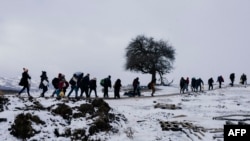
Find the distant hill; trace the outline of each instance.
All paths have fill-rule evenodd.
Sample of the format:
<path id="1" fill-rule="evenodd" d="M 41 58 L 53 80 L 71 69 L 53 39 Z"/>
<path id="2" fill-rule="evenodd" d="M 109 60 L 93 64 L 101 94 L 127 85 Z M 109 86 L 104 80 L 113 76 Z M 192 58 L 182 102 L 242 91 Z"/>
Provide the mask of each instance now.
<path id="1" fill-rule="evenodd" d="M 0 77 L 0 92 L 1 90 L 4 94 L 17 93 L 22 87 L 18 85 L 20 80 L 21 79 L 17 77 L 15 78 L 10 78 Z M 38 86 L 39 82 L 37 81 L 31 80 L 31 91 L 39 89 L 38 88 Z"/>

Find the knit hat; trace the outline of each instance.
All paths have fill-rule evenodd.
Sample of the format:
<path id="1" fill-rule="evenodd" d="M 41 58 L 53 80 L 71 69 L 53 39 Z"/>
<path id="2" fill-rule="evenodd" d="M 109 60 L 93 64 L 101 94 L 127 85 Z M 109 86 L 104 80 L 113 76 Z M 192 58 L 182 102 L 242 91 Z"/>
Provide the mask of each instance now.
<path id="1" fill-rule="evenodd" d="M 24 72 L 28 72 L 28 69 L 27 68 L 23 68 L 23 69 Z"/>

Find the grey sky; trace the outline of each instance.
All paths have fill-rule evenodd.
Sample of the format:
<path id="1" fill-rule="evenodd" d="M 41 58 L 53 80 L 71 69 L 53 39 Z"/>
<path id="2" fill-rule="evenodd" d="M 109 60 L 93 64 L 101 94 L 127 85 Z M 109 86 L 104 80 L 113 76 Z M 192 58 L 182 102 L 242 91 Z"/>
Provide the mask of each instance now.
<path id="1" fill-rule="evenodd" d="M 90 77 L 96 77 L 100 79 L 111 74 L 113 83 L 117 78 L 121 78 L 122 82 L 126 84 L 131 83 L 134 77 L 140 76 L 142 84 L 146 84 L 152 76 L 129 72 L 124 70 L 125 58 L 125 49 L 129 42 L 138 35 L 143 34 L 147 36 L 153 37 L 157 40 L 162 39 L 169 42 L 176 50 L 176 59 L 174 63 L 175 69 L 169 74 L 165 76 L 169 79 L 174 79 L 177 84 L 181 76 L 187 77 L 202 77 L 206 83 L 209 77 L 216 77 L 222 74 L 227 80 L 231 72 L 235 72 L 237 81 L 243 72 L 247 74 L 250 72 L 250 68 L 247 63 L 249 51 L 250 31 L 250 0 L 184 0 L 180 1 L 172 0 L 94 0 L 32 0 L 6 0 L 0 2 L 0 76 L 14 77 L 20 76 L 23 67 L 27 67 L 30 71 L 31 76 L 35 79 L 39 79 L 42 70 L 47 71 L 50 79 L 55 76 L 60 72 L 65 74 L 68 80 L 74 72 L 79 71 L 86 73 L 90 73 Z"/>

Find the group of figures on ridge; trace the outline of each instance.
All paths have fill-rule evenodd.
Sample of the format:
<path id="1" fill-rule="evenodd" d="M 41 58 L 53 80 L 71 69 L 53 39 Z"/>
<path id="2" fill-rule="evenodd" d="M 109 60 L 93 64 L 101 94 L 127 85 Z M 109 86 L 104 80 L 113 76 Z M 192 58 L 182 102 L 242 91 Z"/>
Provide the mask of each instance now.
<path id="1" fill-rule="evenodd" d="M 54 97 L 55 94 L 58 97 L 63 97 L 65 96 L 70 97 L 73 91 L 75 93 L 75 98 L 81 98 L 82 98 L 84 93 L 86 98 L 90 98 L 92 91 L 94 91 L 96 97 L 98 97 L 97 92 L 97 79 L 95 78 L 90 79 L 90 74 L 86 74 L 84 77 L 84 73 L 80 72 L 75 72 L 69 81 L 65 80 L 65 75 L 61 73 L 58 74 L 58 76 L 52 79 L 52 84 L 55 89 L 50 97 Z M 24 87 L 18 93 L 19 96 L 26 88 L 29 97 L 30 95 L 30 81 L 31 77 L 28 73 L 28 68 L 23 68 L 22 78 L 19 83 L 19 85 Z M 101 79 L 100 84 L 103 88 L 103 98 L 109 98 L 109 93 L 108 95 L 109 88 L 112 88 L 111 78 L 110 74 L 108 77 Z M 190 87 L 192 92 L 204 91 L 204 81 L 200 78 L 197 79 L 193 77 L 191 80 L 191 83 Z M 39 88 L 42 89 L 41 97 L 44 97 L 46 92 L 48 91 L 49 82 L 46 71 L 42 71 L 40 85 L 39 83 Z M 139 79 L 137 76 L 132 83 L 133 87 L 133 91 L 127 94 L 129 96 L 141 96 L 141 89 Z M 183 76 L 180 80 L 180 93 L 188 92 L 189 83 L 190 83 L 189 76 L 185 80 Z M 113 85 L 114 91 L 114 98 L 120 98 L 120 91 L 122 86 L 121 79 L 117 79 Z M 154 96 L 155 90 L 156 79 L 154 79 L 148 84 L 148 88 L 152 90 L 151 96 Z M 240 78 L 240 84 L 245 85 L 247 84 L 247 76 L 243 73 Z M 208 79 L 208 90 L 213 90 L 214 81 L 212 77 Z M 235 77 L 235 73 L 231 73 L 229 77 L 231 82 L 230 85 L 234 87 Z M 217 81 L 219 85 L 220 89 L 224 80 L 222 75 L 217 77 Z M 71 89 L 66 96 L 66 91 L 70 85 Z M 78 97 L 78 92 L 80 88 L 80 96 Z"/>
<path id="2" fill-rule="evenodd" d="M 192 92 L 204 91 L 204 83 L 202 79 L 201 78 L 195 79 L 197 78 L 192 78 L 191 83 L 191 88 Z M 188 92 L 189 82 L 189 78 L 188 76 L 185 80 L 183 76 L 180 80 L 180 93 L 184 93 L 185 91 Z M 247 83 L 247 78 L 246 74 L 243 73 L 240 78 L 240 84 L 242 85 L 246 85 Z M 208 90 L 213 90 L 214 81 L 212 77 L 208 79 Z M 234 86 L 235 78 L 235 73 L 231 73 L 229 77 L 230 81 L 231 81 L 230 86 Z M 221 75 L 217 77 L 217 81 L 219 84 L 219 88 L 221 88 L 222 84 L 224 81 L 224 79 L 222 75 Z"/>
<path id="3" fill-rule="evenodd" d="M 88 72 L 85 76 L 83 72 L 75 72 L 69 81 L 67 81 L 64 74 L 60 73 L 59 73 L 57 77 L 53 78 L 51 82 L 54 88 L 54 90 L 51 96 L 52 97 L 56 96 L 59 97 L 70 97 L 73 92 L 75 92 L 75 98 L 81 98 L 82 98 L 84 93 L 86 98 L 90 98 L 92 91 L 94 91 L 95 95 L 95 97 L 98 97 L 97 92 L 97 79 L 95 78 L 90 79 L 90 75 Z M 19 91 L 18 95 L 22 95 L 21 94 L 26 88 L 28 96 L 31 97 L 30 92 L 30 82 L 31 78 L 29 74 L 28 75 L 28 70 L 27 68 L 23 68 L 22 78 L 21 79 L 19 85 L 24 87 Z M 44 97 L 46 92 L 48 91 L 49 81 L 46 71 L 42 71 L 42 73 L 40 77 L 41 78 L 39 86 L 39 89 L 42 89 L 42 93 L 41 93 L 40 97 Z M 112 88 L 111 76 L 109 74 L 109 76 L 100 80 L 100 84 L 103 88 L 103 98 L 109 98 L 109 93 L 108 95 L 109 88 Z M 122 86 L 121 81 L 121 79 L 117 79 L 114 84 L 113 86 L 114 90 L 114 98 L 120 98 L 120 91 Z M 133 94 L 136 95 L 140 96 L 141 95 L 140 90 L 140 84 L 139 79 L 138 77 L 133 80 Z M 155 92 L 155 81 L 151 81 L 153 82 L 150 82 L 150 88 L 152 89 L 152 93 L 151 95 L 153 96 Z M 66 91 L 69 87 L 70 85 L 70 90 L 66 96 Z M 78 97 L 78 92 L 80 88 L 80 96 Z"/>
<path id="4" fill-rule="evenodd" d="M 51 82 L 54 88 L 54 90 L 51 96 L 52 97 L 56 96 L 59 97 L 70 97 L 73 92 L 75 92 L 75 98 L 81 98 L 85 92 L 85 98 L 89 98 L 93 90 L 95 94 L 95 97 L 98 97 L 97 92 L 97 82 L 96 78 L 94 78 L 90 79 L 90 74 L 86 74 L 84 77 L 84 73 L 80 72 L 75 72 L 69 81 L 67 81 L 64 74 L 60 73 L 59 73 L 57 77 L 54 77 Z M 22 95 L 21 94 L 26 88 L 28 96 L 31 97 L 30 92 L 30 82 L 31 78 L 29 74 L 28 75 L 28 70 L 27 68 L 23 68 L 22 78 L 21 79 L 19 85 L 24 87 L 19 91 L 18 95 Z M 42 93 L 41 93 L 40 97 L 44 97 L 46 92 L 48 91 L 49 81 L 46 71 L 42 71 L 42 73 L 40 77 L 41 78 L 39 86 L 39 89 L 42 89 Z M 108 97 L 108 88 L 111 88 L 111 77 L 110 75 L 106 78 L 102 79 L 101 84 L 103 87 L 104 97 Z M 121 85 L 121 80 L 117 79 L 114 86 L 115 92 L 120 91 Z M 66 90 L 70 87 L 70 91 L 66 94 Z M 80 96 L 78 97 L 78 92 L 80 88 Z"/>

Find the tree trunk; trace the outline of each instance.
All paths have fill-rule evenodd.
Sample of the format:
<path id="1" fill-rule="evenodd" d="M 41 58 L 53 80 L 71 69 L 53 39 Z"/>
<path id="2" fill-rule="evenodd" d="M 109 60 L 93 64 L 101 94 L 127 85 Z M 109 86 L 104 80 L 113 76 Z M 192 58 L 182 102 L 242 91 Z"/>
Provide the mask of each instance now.
<path id="1" fill-rule="evenodd" d="M 156 72 L 154 72 L 152 73 L 152 77 L 151 81 L 156 80 Z"/>
<path id="2" fill-rule="evenodd" d="M 163 85 L 163 77 L 161 73 L 159 73 L 160 79 L 160 84 Z"/>

